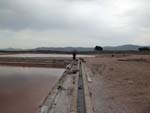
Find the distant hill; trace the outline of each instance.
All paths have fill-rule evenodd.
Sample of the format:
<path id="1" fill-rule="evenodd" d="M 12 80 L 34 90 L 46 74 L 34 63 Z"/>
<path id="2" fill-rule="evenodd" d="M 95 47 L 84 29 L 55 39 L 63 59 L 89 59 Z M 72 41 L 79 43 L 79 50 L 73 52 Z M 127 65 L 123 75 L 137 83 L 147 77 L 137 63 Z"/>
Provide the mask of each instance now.
<path id="1" fill-rule="evenodd" d="M 16 48 L 3 48 L 5 49 L 0 49 L 2 51 L 22 51 L 24 49 Z"/>
<path id="2" fill-rule="evenodd" d="M 92 51 L 95 49 L 93 48 L 79 47 L 41 47 L 33 49 L 36 50 L 43 50 L 56 51 L 61 51 L 70 52 L 75 50 L 78 51 L 82 51 L 80 52 L 85 51 Z"/>
<path id="3" fill-rule="evenodd" d="M 39 47 L 41 48 L 37 48 L 33 50 L 43 50 L 58 51 L 71 51 L 75 50 L 80 51 L 93 51 L 94 50 L 94 46 L 93 48 L 91 47 L 92 48 L 80 47 L 62 47 L 64 48 L 60 47 L 57 48 L 53 47 Z M 135 45 L 122 45 L 118 46 L 104 46 L 103 48 L 104 52 L 105 50 L 110 51 L 138 51 L 139 46 L 140 47 L 144 47 L 143 46 Z"/>
<path id="4" fill-rule="evenodd" d="M 103 47 L 104 50 L 117 51 L 138 51 L 138 48 L 143 46 L 135 45 L 122 45 L 120 46 L 107 46 Z"/>
<path id="5" fill-rule="evenodd" d="M 71 52 L 75 50 L 77 51 L 84 52 L 89 52 L 94 50 L 94 47 L 39 47 L 37 48 L 31 49 L 27 49 L 13 48 L 0 49 L 2 51 L 50 51 L 54 52 L 52 51 L 67 52 Z M 138 48 L 143 47 L 145 46 L 133 45 L 129 44 L 129 45 L 112 46 L 104 46 L 103 49 L 105 51 L 138 51 Z M 146 46 L 146 47 L 150 47 L 150 46 Z"/>

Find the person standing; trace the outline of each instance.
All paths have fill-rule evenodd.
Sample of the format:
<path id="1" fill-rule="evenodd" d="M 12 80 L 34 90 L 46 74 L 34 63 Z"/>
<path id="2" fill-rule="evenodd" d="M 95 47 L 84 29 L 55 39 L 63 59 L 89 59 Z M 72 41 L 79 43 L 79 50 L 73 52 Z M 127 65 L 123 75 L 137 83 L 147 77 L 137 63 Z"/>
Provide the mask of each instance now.
<path id="1" fill-rule="evenodd" d="M 76 50 L 74 50 L 73 53 L 73 60 L 76 60 Z"/>

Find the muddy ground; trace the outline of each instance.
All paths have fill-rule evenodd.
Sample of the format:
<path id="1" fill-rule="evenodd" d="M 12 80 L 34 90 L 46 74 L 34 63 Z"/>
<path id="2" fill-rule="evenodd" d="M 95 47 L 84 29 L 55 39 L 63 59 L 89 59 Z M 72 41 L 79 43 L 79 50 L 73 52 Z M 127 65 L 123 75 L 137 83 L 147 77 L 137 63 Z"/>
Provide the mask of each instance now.
<path id="1" fill-rule="evenodd" d="M 53 67 L 58 68 L 65 68 L 67 64 L 69 64 L 72 60 L 71 58 L 55 57 L 56 58 L 52 57 L 2 57 L 1 55 L 0 60 L 0 65 L 9 66 L 17 66 L 21 67 L 19 66 L 26 67 L 50 67 L 55 68 Z"/>
<path id="2" fill-rule="evenodd" d="M 109 54 L 105 55 L 99 55 L 94 58 L 94 57 L 84 59 L 86 60 L 85 64 L 87 73 L 91 77 L 92 81 L 88 83 L 94 113 L 150 113 L 150 55 L 139 55 L 117 54 L 119 55 L 113 54 Z M 34 67 L 52 67 L 50 66 L 63 67 L 67 65 L 67 64 L 71 62 L 71 58 L 65 58 L 67 59 L 61 58 L 27 58 L 15 58 L 1 57 L 0 60 L 0 65 L 8 65 Z"/>
<path id="3" fill-rule="evenodd" d="M 125 54 L 127 55 L 100 55 L 95 58 L 90 58 L 86 59 L 86 63 L 88 74 L 91 76 L 92 82 L 89 83 L 89 89 L 91 93 L 92 102 L 94 113 L 150 113 L 150 56 L 148 55 L 129 55 Z"/>

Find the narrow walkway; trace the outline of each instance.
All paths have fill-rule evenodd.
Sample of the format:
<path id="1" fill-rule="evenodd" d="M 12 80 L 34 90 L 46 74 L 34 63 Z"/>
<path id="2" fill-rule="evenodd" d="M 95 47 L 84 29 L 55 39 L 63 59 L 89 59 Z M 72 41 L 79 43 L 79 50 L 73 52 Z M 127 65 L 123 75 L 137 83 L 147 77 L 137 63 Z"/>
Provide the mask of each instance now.
<path id="1" fill-rule="evenodd" d="M 70 69 L 66 69 L 66 71 L 62 76 L 58 83 L 57 83 L 53 89 L 49 94 L 42 105 L 39 113 L 94 113 L 92 112 L 91 99 L 89 93 L 87 79 L 85 70 L 83 65 L 81 61 L 73 61 L 71 65 L 70 63 Z"/>
<path id="2" fill-rule="evenodd" d="M 77 88 L 76 89 L 78 81 L 77 79 L 79 75 L 78 63 L 75 60 L 74 63 L 73 61 L 71 65 L 70 63 L 70 69 L 66 69 L 66 70 L 59 81 L 58 82 L 48 95 L 47 97 L 41 106 L 40 111 L 40 113 L 71 113 L 69 112 L 74 111 L 76 113 L 75 107 L 76 109 L 76 104 L 73 104 L 77 102 L 72 100 L 74 99 L 73 98 L 75 99 L 73 100 L 77 100 L 77 95 L 73 93 L 76 92 Z"/>

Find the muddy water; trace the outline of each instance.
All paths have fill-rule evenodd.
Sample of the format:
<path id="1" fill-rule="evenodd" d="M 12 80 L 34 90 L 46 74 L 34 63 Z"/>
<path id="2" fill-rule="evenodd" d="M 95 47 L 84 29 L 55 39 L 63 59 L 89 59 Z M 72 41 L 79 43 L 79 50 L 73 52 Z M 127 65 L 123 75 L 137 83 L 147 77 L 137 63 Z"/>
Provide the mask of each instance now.
<path id="1" fill-rule="evenodd" d="M 44 68 L 32 68 L 12 67 L 4 67 L 0 66 L 0 113 L 36 113 L 40 104 L 41 104 L 48 93 L 52 87 L 56 82 L 57 81 L 64 71 L 64 69 L 60 69 Z"/>
<path id="2" fill-rule="evenodd" d="M 0 57 L 72 57 L 72 55 L 70 54 L 11 54 L 7 55 L 0 55 Z M 77 55 L 77 57 L 94 57 L 94 55 L 79 55 L 81 54 Z"/>

